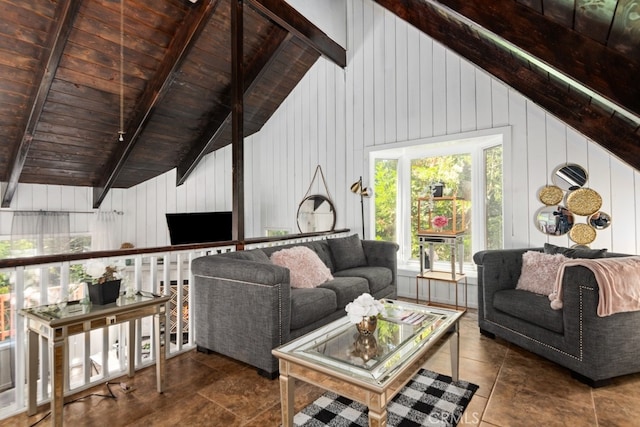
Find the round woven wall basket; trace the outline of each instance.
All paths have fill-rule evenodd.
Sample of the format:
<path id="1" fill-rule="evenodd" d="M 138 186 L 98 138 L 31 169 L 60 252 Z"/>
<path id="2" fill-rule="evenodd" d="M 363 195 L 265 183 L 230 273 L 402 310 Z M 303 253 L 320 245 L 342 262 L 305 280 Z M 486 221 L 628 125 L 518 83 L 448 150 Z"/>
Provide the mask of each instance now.
<path id="1" fill-rule="evenodd" d="M 587 245 L 591 243 L 595 240 L 596 236 L 596 229 L 587 224 L 574 224 L 569 232 L 569 236 L 571 240 L 578 244 Z"/>
<path id="2" fill-rule="evenodd" d="M 602 197 L 594 190 L 586 188 L 582 188 L 573 191 L 567 195 L 567 207 L 573 214 L 586 216 L 590 215 L 598 211 L 602 205 Z"/>
<path id="3" fill-rule="evenodd" d="M 547 206 L 556 205 L 562 201 L 564 194 L 563 190 L 559 187 L 554 185 L 547 185 L 539 190 L 538 197 L 541 202 Z"/>

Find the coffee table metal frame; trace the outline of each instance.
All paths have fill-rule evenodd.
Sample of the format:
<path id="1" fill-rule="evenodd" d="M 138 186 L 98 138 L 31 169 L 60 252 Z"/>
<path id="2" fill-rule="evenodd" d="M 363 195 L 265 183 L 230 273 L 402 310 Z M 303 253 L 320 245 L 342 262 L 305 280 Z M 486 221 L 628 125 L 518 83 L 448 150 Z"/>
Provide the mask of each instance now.
<path id="1" fill-rule="evenodd" d="M 387 418 L 387 404 L 411 379 L 440 346 L 449 341 L 450 346 L 452 377 L 455 382 L 458 378 L 459 360 L 459 319 L 463 316 L 464 312 L 385 299 L 385 307 L 395 307 L 401 310 L 414 310 L 423 313 L 443 314 L 443 319 L 437 327 L 427 326 L 416 327 L 411 337 L 402 341 L 413 346 L 409 351 L 403 343 L 387 355 L 385 364 L 389 368 L 384 372 L 375 374 L 350 363 L 309 351 L 310 348 L 355 331 L 355 325 L 351 324 L 346 316 L 273 350 L 273 354 L 279 359 L 281 407 L 283 426 L 293 427 L 294 408 L 295 381 L 300 380 L 317 386 L 366 405 L 369 409 L 369 427 L 385 427 Z"/>

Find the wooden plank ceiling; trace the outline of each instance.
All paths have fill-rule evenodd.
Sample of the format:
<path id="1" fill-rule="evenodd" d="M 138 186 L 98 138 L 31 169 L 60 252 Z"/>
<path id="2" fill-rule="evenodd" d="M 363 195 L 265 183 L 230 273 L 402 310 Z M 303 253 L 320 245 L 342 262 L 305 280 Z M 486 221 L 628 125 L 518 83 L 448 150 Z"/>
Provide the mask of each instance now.
<path id="1" fill-rule="evenodd" d="M 128 188 L 175 168 L 181 184 L 205 154 L 231 143 L 231 0 L 124 0 L 122 12 L 120 0 L 73 0 L 39 1 L 0 0 L 0 180 L 2 184 L 2 207 L 9 207 L 18 183 L 52 184 L 94 187 L 94 205 L 98 206 L 110 188 Z M 637 83 L 640 60 L 640 6 L 636 0 L 494 0 L 490 2 L 463 0 L 375 0 L 376 2 L 509 85 L 634 167 L 640 170 L 640 87 Z M 346 52 L 282 0 L 246 0 L 243 8 L 244 136 L 259 130 L 321 54 L 345 68 Z M 119 143 L 121 94 L 124 141 Z"/>
<path id="2" fill-rule="evenodd" d="M 181 184 L 205 154 L 231 143 L 231 0 L 122 0 L 75 0 L 41 1 L 0 0 L 0 141 L 0 179 L 3 183 L 2 206 L 8 208 L 18 183 L 52 184 L 94 187 L 94 206 L 98 206 L 110 188 L 128 188 L 175 168 Z M 243 9 L 244 136 L 259 130 L 317 59 L 323 54 L 343 68 L 346 64 L 346 51 L 282 0 L 249 0 Z M 117 140 L 122 129 L 124 142 Z"/>
<path id="3" fill-rule="evenodd" d="M 637 80 L 640 75 L 640 3 L 636 0 L 495 0 L 488 2 L 461 0 L 374 0 L 378 3 L 441 43 L 498 78 L 597 143 L 636 169 L 640 171 L 640 85 Z"/>

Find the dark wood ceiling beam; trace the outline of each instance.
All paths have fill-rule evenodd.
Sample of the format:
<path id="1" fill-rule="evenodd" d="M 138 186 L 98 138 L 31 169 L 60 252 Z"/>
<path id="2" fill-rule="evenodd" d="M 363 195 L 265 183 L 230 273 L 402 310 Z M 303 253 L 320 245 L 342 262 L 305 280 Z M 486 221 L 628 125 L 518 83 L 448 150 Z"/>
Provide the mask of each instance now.
<path id="1" fill-rule="evenodd" d="M 243 91 L 245 73 L 243 47 L 244 42 L 243 7 L 243 0 L 231 0 L 231 76 L 232 142 L 232 240 L 244 240 L 245 236 L 244 228 L 244 89 Z"/>
<path id="2" fill-rule="evenodd" d="M 213 148 L 222 148 L 216 144 L 226 128 L 232 124 L 232 111 L 222 105 L 227 104 L 223 102 L 211 116 L 209 121 L 198 144 L 194 146 L 177 167 L 177 185 L 183 184 L 202 158 Z M 283 49 L 293 36 L 279 27 L 275 27 L 252 61 L 244 71 L 243 96 L 248 95 L 269 68 L 269 64 L 277 58 L 279 52 Z M 228 95 L 223 98 L 231 99 L 232 87 L 228 87 L 227 91 Z"/>
<path id="3" fill-rule="evenodd" d="M 496 77 L 566 123 L 601 145 L 634 168 L 640 169 L 640 136 L 635 125 L 589 101 L 590 99 L 550 80 L 547 76 L 528 67 L 525 61 L 513 56 L 510 52 L 495 45 L 492 40 L 483 38 L 465 23 L 459 21 L 456 16 L 445 14 L 439 6 L 420 0 L 404 0 L 400 2 L 393 0 L 374 0 L 409 23 Z"/>
<path id="4" fill-rule="evenodd" d="M 14 153 L 7 176 L 7 182 L 4 188 L 1 207 L 9 208 L 17 187 L 33 138 L 35 129 L 37 125 L 66 43 L 78 13 L 81 0 L 65 0 L 60 2 L 53 20 L 54 29 L 50 31 L 44 52 L 49 52 L 47 60 L 40 61 L 40 67 L 37 71 L 35 82 L 40 84 L 34 86 L 35 90 L 30 99 L 30 112 Z"/>
<path id="5" fill-rule="evenodd" d="M 342 68 L 346 67 L 346 50 L 329 37 L 284 0 L 249 0 L 250 6 L 302 40 L 312 47 L 322 55 L 325 56 Z"/>
<path id="6" fill-rule="evenodd" d="M 166 94 L 174 79 L 175 74 L 195 41 L 220 3 L 220 0 L 211 0 L 200 2 L 192 7 L 173 39 L 163 60 L 162 64 L 153 78 L 146 86 L 145 90 L 136 105 L 132 119 L 128 120 L 124 137 L 125 141 L 119 144 L 119 149 L 111 156 L 99 185 L 94 187 L 93 207 L 98 208 L 115 182 L 135 146 L 139 136 L 145 127 L 146 121 L 155 107 Z"/>
<path id="7" fill-rule="evenodd" d="M 640 74 L 640 66 L 619 53 L 594 40 L 553 21 L 512 0 L 496 0 L 489 2 L 479 2 L 464 0 L 438 0 L 442 4 L 539 59 L 626 110 L 640 117 L 640 87 L 637 83 L 637 79 Z"/>

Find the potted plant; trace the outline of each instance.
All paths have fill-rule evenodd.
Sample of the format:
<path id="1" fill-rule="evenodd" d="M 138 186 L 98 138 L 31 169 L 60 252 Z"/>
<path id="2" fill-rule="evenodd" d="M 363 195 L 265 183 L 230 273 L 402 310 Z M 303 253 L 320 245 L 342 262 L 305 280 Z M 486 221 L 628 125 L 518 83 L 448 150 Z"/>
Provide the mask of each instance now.
<path id="1" fill-rule="evenodd" d="M 118 262 L 111 264 L 107 264 L 100 260 L 94 259 L 87 262 L 85 269 L 86 273 L 94 280 L 88 283 L 88 292 L 90 301 L 94 304 L 99 305 L 103 305 L 112 303 L 116 301 L 119 295 L 122 276 L 122 272 L 124 268 L 124 263 Z"/>

